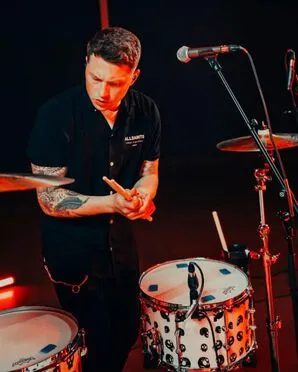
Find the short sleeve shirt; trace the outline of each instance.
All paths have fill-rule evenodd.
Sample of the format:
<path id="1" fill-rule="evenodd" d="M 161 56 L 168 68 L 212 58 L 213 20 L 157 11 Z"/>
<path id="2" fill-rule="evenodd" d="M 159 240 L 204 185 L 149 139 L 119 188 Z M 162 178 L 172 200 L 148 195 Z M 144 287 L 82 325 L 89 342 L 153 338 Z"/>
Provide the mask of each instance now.
<path id="1" fill-rule="evenodd" d="M 160 146 L 161 128 L 159 112 L 153 100 L 136 90 L 130 89 L 121 103 L 115 123 L 112 130 L 101 113 L 95 109 L 90 100 L 83 83 L 51 99 L 40 108 L 28 144 L 27 154 L 31 162 L 39 166 L 60 167 L 68 167 L 66 176 L 75 179 L 73 183 L 65 186 L 69 189 L 85 195 L 107 195 L 111 192 L 109 186 L 102 180 L 102 176 L 113 178 L 125 188 L 131 188 L 140 177 L 140 171 L 143 161 L 147 160 L 151 161 L 160 158 Z M 108 244 L 108 237 L 111 226 L 111 215 L 101 215 L 78 218 L 54 218 L 43 214 L 43 229 L 54 231 L 81 241 L 104 245 Z M 116 228 L 118 234 L 113 238 L 117 241 L 126 240 L 126 225 L 130 222 L 116 214 L 115 221 L 123 221 Z"/>

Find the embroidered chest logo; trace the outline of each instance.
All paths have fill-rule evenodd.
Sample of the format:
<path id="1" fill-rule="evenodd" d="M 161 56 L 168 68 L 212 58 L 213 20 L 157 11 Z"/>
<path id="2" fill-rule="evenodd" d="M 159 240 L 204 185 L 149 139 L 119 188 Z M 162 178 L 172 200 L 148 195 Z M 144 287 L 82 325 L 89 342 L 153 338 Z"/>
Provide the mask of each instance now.
<path id="1" fill-rule="evenodd" d="M 127 136 L 124 139 L 126 145 L 132 146 L 136 146 L 144 141 L 145 137 L 145 135 L 143 134 L 137 134 L 139 135 Z"/>

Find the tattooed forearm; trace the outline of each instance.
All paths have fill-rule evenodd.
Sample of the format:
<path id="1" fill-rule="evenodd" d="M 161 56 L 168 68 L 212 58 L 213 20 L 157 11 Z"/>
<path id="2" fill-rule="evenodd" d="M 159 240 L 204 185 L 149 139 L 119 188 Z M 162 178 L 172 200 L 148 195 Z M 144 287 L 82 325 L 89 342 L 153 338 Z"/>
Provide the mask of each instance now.
<path id="1" fill-rule="evenodd" d="M 31 165 L 32 171 L 34 174 L 47 175 L 60 177 L 64 177 L 66 173 L 66 167 L 49 167 L 39 166 L 32 164 Z"/>
<path id="2" fill-rule="evenodd" d="M 79 217 L 81 216 L 77 211 L 80 207 L 88 201 L 89 197 L 88 197 L 66 189 L 60 188 L 48 187 L 50 188 L 41 188 L 37 190 L 37 194 L 39 203 L 42 209 L 46 214 L 57 217 Z M 47 175 L 59 177 L 64 177 L 67 172 L 67 167 L 48 167 L 31 164 L 33 173 L 41 175 Z"/>
<path id="3" fill-rule="evenodd" d="M 140 174 L 141 176 L 152 175 L 157 175 L 158 173 L 159 159 L 157 159 L 153 161 L 149 161 L 145 160 L 142 165 L 141 167 Z"/>
<path id="4" fill-rule="evenodd" d="M 94 195 L 93 196 L 83 195 L 77 192 L 61 187 L 55 187 L 51 186 L 51 187 L 37 189 L 37 195 L 39 204 L 44 213 L 53 217 L 67 217 L 72 218 L 89 216 L 107 213 L 113 213 L 116 211 L 115 204 L 115 195 L 104 195 L 100 196 Z M 52 167 L 38 166 L 34 164 L 31 164 L 33 173 L 41 175 L 47 175 L 59 177 L 65 177 L 68 173 L 67 167 Z"/>
<path id="5" fill-rule="evenodd" d="M 140 178 L 134 186 L 136 188 L 144 193 L 149 194 L 153 199 L 155 196 L 157 191 L 159 180 L 158 174 L 158 170 L 159 160 L 157 159 L 153 161 L 144 161 L 141 168 L 140 173 L 141 178 Z"/>
<path id="6" fill-rule="evenodd" d="M 72 191 L 60 188 L 56 189 L 50 188 L 45 189 L 41 189 L 37 191 L 39 202 L 42 208 L 45 213 L 53 216 L 62 217 L 79 217 L 81 216 L 76 210 L 80 208 L 84 204 L 88 201 L 89 198 Z"/>

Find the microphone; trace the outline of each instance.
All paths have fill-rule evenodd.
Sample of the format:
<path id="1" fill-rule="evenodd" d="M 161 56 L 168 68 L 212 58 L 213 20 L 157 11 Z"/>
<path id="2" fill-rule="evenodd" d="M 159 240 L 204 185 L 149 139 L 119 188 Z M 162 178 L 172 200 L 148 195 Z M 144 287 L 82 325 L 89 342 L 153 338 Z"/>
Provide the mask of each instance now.
<path id="1" fill-rule="evenodd" d="M 213 57 L 219 54 L 221 54 L 233 52 L 240 50 L 241 50 L 241 46 L 235 45 L 222 45 L 220 46 L 203 47 L 197 48 L 191 48 L 186 46 L 182 46 L 182 47 L 178 49 L 177 54 L 176 54 L 179 61 L 185 63 L 189 62 L 191 59 L 199 57 Z"/>
<path id="2" fill-rule="evenodd" d="M 287 53 L 290 57 L 289 58 L 289 64 L 287 74 L 287 90 L 291 90 L 295 77 L 295 69 L 296 59 L 294 50 L 290 49 L 287 52 Z"/>
<path id="3" fill-rule="evenodd" d="M 197 276 L 195 272 L 195 268 L 194 264 L 190 262 L 188 266 L 188 286 L 190 290 L 190 300 L 192 304 L 193 300 L 197 300 L 198 298 L 198 291 L 197 291 L 199 284 Z"/>

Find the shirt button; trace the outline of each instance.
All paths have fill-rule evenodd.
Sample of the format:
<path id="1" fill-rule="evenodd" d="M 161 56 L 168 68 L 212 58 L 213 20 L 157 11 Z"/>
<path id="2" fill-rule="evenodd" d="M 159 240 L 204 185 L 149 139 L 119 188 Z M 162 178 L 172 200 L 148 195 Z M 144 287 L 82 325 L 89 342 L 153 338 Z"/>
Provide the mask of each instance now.
<path id="1" fill-rule="evenodd" d="M 114 166 L 114 162 L 112 160 L 110 163 L 111 168 L 112 167 Z"/>
<path id="2" fill-rule="evenodd" d="M 113 224 L 114 222 L 113 218 L 112 220 L 111 218 L 109 221 L 110 224 Z"/>

